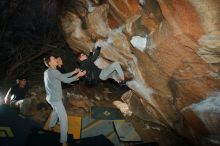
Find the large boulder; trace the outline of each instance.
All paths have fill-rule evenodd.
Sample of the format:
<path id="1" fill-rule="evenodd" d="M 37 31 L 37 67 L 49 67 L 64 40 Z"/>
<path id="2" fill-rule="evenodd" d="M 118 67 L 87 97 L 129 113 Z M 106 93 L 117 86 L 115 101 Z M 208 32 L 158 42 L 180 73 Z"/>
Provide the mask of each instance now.
<path id="1" fill-rule="evenodd" d="M 96 42 L 101 42 L 102 49 L 101 58 L 98 63 L 102 68 L 115 61 L 119 62 L 123 67 L 123 69 L 129 71 L 134 75 L 134 79 L 127 84 L 132 91 L 143 106 L 154 122 L 158 121 L 181 135 L 190 139 L 194 138 L 198 140 L 202 137 L 206 137 L 217 134 L 216 129 L 220 129 L 220 124 L 216 122 L 219 116 L 219 105 L 214 106 L 217 110 L 208 110 L 205 108 L 201 111 L 196 111 L 191 108 L 198 104 L 198 107 L 205 107 L 204 102 L 211 100 L 209 94 L 213 92 L 219 91 L 219 65 L 220 61 L 219 54 L 219 47 L 220 17 L 218 17 L 220 13 L 220 1 L 216 0 L 203 1 L 191 0 L 147 0 L 143 1 L 131 0 L 109 0 L 98 3 L 91 2 L 94 7 L 93 11 L 89 12 L 85 15 L 85 19 L 81 20 L 78 13 L 67 12 L 60 16 L 61 24 L 65 34 L 68 44 L 76 51 L 81 51 L 88 52 L 89 48 L 94 48 Z M 87 28 L 82 29 L 82 20 L 88 24 Z M 201 114 L 208 117 L 201 120 Z M 132 105 L 133 111 L 141 111 L 138 109 L 134 110 L 135 106 Z M 144 115 L 140 113 L 138 116 Z M 140 42 L 144 43 L 138 44 Z"/>

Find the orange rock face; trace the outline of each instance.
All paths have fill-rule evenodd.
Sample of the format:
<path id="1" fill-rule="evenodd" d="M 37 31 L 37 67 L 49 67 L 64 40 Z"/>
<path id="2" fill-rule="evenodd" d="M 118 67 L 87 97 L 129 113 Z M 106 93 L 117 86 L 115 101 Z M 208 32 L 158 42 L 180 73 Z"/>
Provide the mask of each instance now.
<path id="1" fill-rule="evenodd" d="M 139 98 L 147 112 L 153 117 L 152 121 L 157 122 L 177 131 L 181 135 L 190 139 L 194 138 L 199 141 L 201 137 L 206 137 L 212 135 L 219 134 L 216 129 L 220 129 L 219 117 L 220 113 L 220 105 L 216 103 L 220 97 L 219 91 L 220 87 L 220 70 L 219 66 L 220 60 L 219 52 L 220 44 L 220 18 L 218 17 L 220 13 L 220 1 L 216 0 L 205 1 L 185 0 L 147 0 L 143 1 L 133 0 L 109 0 L 102 3 L 93 3 L 94 10 L 86 13 L 85 19 L 80 19 L 81 17 L 73 11 L 61 16 L 61 22 L 68 44 L 77 51 L 82 51 L 87 52 L 90 48 L 94 48 L 95 43 L 101 38 L 102 40 L 102 48 L 101 55 L 103 64 L 109 63 L 117 61 L 122 65 L 124 70 L 131 72 L 134 76 L 134 80 L 127 84 Z M 130 43 L 132 36 L 140 36 L 146 39 L 145 43 L 138 41 L 134 43 L 145 46 L 145 49 L 136 48 Z M 83 29 L 81 24 L 87 24 L 88 27 Z M 213 104 L 214 109 L 204 107 L 208 106 L 212 107 Z M 209 95 L 213 93 L 217 93 L 211 96 Z"/>

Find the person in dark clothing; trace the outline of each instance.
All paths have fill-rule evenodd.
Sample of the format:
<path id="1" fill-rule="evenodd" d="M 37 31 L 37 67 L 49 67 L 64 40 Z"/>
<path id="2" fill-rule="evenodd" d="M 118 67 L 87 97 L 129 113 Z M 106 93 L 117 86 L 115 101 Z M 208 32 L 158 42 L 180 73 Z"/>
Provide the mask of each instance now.
<path id="1" fill-rule="evenodd" d="M 16 101 L 24 99 L 28 91 L 28 86 L 26 82 L 26 79 L 24 77 L 20 77 L 17 79 L 17 83 L 11 88 L 9 90 L 6 96 L 5 97 L 5 102 L 6 104 L 10 104 L 13 100 L 17 100 Z"/>
<path id="2" fill-rule="evenodd" d="M 86 70 L 87 74 L 86 72 L 85 80 L 90 81 L 88 82 L 98 81 L 99 79 L 104 80 L 106 80 L 110 78 L 113 79 L 120 84 L 125 84 L 125 80 L 123 71 L 119 63 L 117 62 L 115 62 L 110 65 L 106 68 L 102 69 L 98 68 L 94 63 L 98 57 L 100 53 L 101 49 L 98 45 L 94 53 L 91 50 L 88 56 L 83 53 L 79 53 L 78 55 L 79 65 L 81 70 Z"/>
<path id="3" fill-rule="evenodd" d="M 17 82 L 13 87 L 9 89 L 5 97 L 4 96 L 5 104 L 9 104 L 10 105 L 14 108 L 18 109 L 19 110 L 23 113 L 27 111 L 23 111 L 26 109 L 25 105 L 30 102 L 30 100 L 26 98 L 27 93 L 29 89 L 29 87 L 28 87 L 26 79 L 22 76 L 20 76 L 19 78 L 18 76 Z"/>

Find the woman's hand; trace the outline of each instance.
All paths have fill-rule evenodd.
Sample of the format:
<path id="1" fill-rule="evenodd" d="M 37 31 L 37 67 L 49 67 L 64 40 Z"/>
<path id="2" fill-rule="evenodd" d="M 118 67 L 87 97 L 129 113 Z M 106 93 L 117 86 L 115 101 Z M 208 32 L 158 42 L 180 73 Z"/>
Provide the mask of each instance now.
<path id="1" fill-rule="evenodd" d="M 77 68 L 73 71 L 73 74 L 75 74 L 79 72 L 80 70 L 81 69 Z"/>
<path id="2" fill-rule="evenodd" d="M 79 77 L 81 77 L 85 75 L 86 73 L 86 71 L 79 71 L 77 75 Z"/>

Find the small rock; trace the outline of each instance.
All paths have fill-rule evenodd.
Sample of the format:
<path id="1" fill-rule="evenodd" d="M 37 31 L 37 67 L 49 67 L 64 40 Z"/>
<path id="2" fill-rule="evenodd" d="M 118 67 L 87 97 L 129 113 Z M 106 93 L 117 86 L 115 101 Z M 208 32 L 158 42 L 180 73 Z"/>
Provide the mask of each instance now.
<path id="1" fill-rule="evenodd" d="M 95 96 L 95 99 L 99 101 L 101 100 L 101 98 L 97 96 Z"/>

